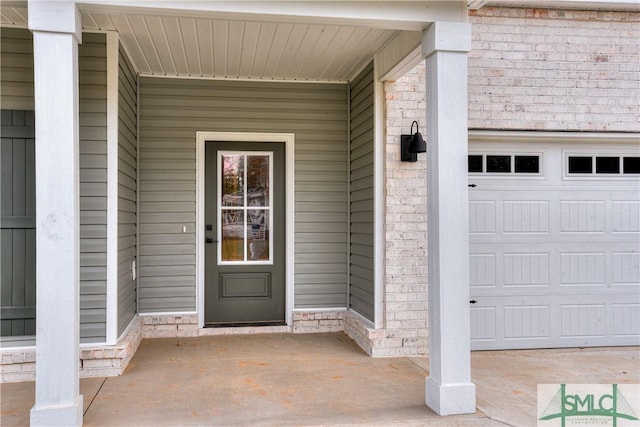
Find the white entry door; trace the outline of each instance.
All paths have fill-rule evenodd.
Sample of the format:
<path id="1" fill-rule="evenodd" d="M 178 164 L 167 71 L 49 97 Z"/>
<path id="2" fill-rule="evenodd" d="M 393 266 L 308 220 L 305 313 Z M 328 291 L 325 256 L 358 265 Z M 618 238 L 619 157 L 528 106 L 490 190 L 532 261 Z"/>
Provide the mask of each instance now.
<path id="1" fill-rule="evenodd" d="M 471 143 L 469 150 L 469 184 L 470 210 L 470 264 L 472 349 L 513 349 L 640 344 L 640 151 L 637 144 L 533 143 Z"/>

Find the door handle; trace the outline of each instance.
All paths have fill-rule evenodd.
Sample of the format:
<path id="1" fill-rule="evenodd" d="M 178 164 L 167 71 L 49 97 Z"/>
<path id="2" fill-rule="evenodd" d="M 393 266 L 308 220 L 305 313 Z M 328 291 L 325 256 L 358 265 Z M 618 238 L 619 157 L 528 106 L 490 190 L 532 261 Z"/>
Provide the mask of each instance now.
<path id="1" fill-rule="evenodd" d="M 206 243 L 218 243 L 218 240 L 212 240 L 214 239 L 210 237 L 206 237 Z"/>

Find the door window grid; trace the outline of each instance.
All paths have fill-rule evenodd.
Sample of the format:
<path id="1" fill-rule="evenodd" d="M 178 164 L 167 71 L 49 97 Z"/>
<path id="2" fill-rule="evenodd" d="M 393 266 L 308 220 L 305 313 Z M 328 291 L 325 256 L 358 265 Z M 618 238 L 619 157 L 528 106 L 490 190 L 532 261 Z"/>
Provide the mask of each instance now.
<path id="1" fill-rule="evenodd" d="M 272 213 L 273 153 L 250 151 L 219 151 L 217 162 L 218 189 L 217 194 L 217 232 L 219 240 L 217 255 L 218 265 L 242 265 L 273 264 L 272 255 L 273 251 L 272 242 L 273 217 Z M 261 157 L 267 157 L 268 177 L 262 176 L 252 169 L 252 161 Z M 259 181 L 268 178 L 256 186 L 256 180 Z M 237 183 L 229 185 L 234 179 Z"/>
<path id="2" fill-rule="evenodd" d="M 568 155 L 566 160 L 568 175 L 575 176 L 620 175 L 631 175 L 640 174 L 640 156 L 626 155 Z"/>
<path id="3" fill-rule="evenodd" d="M 503 175 L 540 175 L 541 167 L 541 154 L 479 154 L 473 153 L 468 156 L 468 172 L 475 175 L 479 174 L 494 175 L 498 176 Z"/>

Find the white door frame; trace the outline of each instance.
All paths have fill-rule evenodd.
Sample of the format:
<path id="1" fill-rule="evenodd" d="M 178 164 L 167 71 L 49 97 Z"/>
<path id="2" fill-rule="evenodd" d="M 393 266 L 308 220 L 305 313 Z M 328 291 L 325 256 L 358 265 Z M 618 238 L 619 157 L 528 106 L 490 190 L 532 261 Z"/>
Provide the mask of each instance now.
<path id="1" fill-rule="evenodd" d="M 286 288 L 285 315 L 287 325 L 292 326 L 294 299 L 294 262 L 295 252 L 294 248 L 295 202 L 295 164 L 294 160 L 295 137 L 294 133 L 262 133 L 240 132 L 215 132 L 204 131 L 196 133 L 196 288 L 196 301 L 199 329 L 204 327 L 205 300 L 204 295 L 204 231 L 205 221 L 204 217 L 205 195 L 204 189 L 205 177 L 205 141 L 257 142 L 284 142 L 286 159 L 285 196 L 286 202 L 285 271 Z"/>

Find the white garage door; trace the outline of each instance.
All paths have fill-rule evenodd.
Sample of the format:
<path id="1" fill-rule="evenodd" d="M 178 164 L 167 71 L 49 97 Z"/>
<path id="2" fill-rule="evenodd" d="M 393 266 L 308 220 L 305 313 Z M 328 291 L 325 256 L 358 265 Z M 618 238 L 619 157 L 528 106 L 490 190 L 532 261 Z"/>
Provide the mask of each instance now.
<path id="1" fill-rule="evenodd" d="M 469 183 L 476 186 L 469 189 L 470 205 L 470 260 L 472 349 L 512 349 L 640 344 L 640 150 L 637 144 L 501 143 L 469 143 Z"/>

